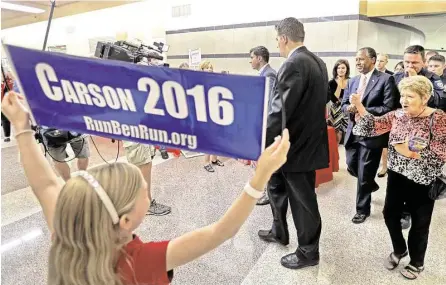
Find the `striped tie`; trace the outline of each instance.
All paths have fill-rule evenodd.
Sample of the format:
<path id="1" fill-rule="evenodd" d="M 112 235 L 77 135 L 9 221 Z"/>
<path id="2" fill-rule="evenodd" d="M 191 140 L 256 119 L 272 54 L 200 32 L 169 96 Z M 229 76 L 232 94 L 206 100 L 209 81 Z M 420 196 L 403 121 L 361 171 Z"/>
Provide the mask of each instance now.
<path id="1" fill-rule="evenodd" d="M 361 77 L 360 86 L 358 88 L 356 93 L 360 95 L 361 101 L 362 101 L 365 90 L 367 86 L 367 76 L 363 74 Z M 360 118 L 360 117 L 359 113 L 356 113 L 355 116 L 355 122 L 358 122 Z"/>

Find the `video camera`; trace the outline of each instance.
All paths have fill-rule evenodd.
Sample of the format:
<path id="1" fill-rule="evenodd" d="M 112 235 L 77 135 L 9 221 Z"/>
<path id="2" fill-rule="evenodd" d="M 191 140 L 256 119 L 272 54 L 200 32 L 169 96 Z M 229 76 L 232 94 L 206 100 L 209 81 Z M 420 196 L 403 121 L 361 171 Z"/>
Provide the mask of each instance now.
<path id="1" fill-rule="evenodd" d="M 132 43 L 125 41 L 118 41 L 114 43 L 98 42 L 97 44 L 94 56 L 99 58 L 106 59 L 123 61 L 133 63 L 137 63 L 152 59 L 160 60 L 162 61 L 164 59 L 162 55 L 163 52 L 168 52 L 169 46 L 161 42 L 154 42 L 152 46 L 147 45 L 140 43 Z M 169 64 L 165 63 L 162 65 L 169 68 Z"/>

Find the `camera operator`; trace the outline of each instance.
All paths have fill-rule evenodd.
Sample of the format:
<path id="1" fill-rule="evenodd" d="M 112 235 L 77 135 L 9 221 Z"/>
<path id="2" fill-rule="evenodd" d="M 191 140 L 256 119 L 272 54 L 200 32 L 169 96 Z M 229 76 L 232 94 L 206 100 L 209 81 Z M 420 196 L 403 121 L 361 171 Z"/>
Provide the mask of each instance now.
<path id="1" fill-rule="evenodd" d="M 171 207 L 161 204 L 157 203 L 155 199 L 152 199 L 151 192 L 151 182 L 152 164 L 152 160 L 155 155 L 155 150 L 152 146 L 145 144 L 126 141 L 123 144 L 125 151 L 126 157 L 128 162 L 138 167 L 140 170 L 148 186 L 148 196 L 151 203 L 147 215 L 163 216 L 171 213 Z M 156 66 L 160 65 L 158 61 L 149 58 L 143 57 L 137 64 L 139 65 Z M 166 153 L 167 155 L 167 150 L 163 149 Z M 165 158 L 162 152 L 162 156 L 165 160 Z M 162 151 L 161 147 L 159 151 Z"/>
<path id="2" fill-rule="evenodd" d="M 48 152 L 54 163 L 55 168 L 60 176 L 66 181 L 71 178 L 71 171 L 69 166 L 66 160 L 69 156 L 66 150 L 68 143 L 71 147 L 77 160 L 77 164 L 78 170 L 87 170 L 89 163 L 90 153 L 90 149 L 88 139 L 83 135 L 79 136 L 76 138 L 65 143 L 61 142 L 57 142 L 50 139 L 43 134 L 42 135 L 44 144 Z M 45 133 L 45 130 L 42 131 Z"/>

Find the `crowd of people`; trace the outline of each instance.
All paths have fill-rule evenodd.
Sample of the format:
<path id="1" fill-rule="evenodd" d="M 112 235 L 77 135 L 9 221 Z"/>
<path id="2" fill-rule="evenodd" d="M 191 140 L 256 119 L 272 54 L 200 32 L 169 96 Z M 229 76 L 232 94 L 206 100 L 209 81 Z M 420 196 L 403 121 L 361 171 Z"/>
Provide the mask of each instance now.
<path id="1" fill-rule="evenodd" d="M 48 284 L 169 284 L 174 276 L 172 270 L 205 254 L 235 235 L 256 205 L 271 205 L 273 223 L 270 228 L 258 231 L 259 238 L 265 241 L 287 245 L 290 237 L 286 216 L 289 204 L 298 240 L 297 249 L 281 258 L 281 264 L 288 269 L 298 269 L 318 265 L 320 260 L 319 252 L 322 223 L 315 188 L 315 171 L 329 166 L 329 155 L 326 110 L 330 109 L 328 123 L 336 129 L 338 143 L 345 146 L 348 172 L 357 179 L 357 194 L 355 214 L 351 221 L 355 224 L 365 223 L 370 214 L 372 193 L 379 189 L 374 176 L 387 177 L 386 199 L 383 212 L 393 249 L 390 254 L 383 254 L 387 269 L 394 270 L 408 254 L 411 260 L 400 272 L 406 279 L 416 279 L 423 270 L 430 225 L 435 202 L 428 194 L 431 183 L 440 175 L 446 162 L 446 101 L 443 82 L 445 77 L 445 59 L 440 55 L 425 52 L 422 46 L 410 46 L 404 52 L 402 64 L 398 63 L 393 73 L 385 68 L 389 57 L 383 53 L 378 55 L 372 47 L 365 47 L 358 50 L 355 61 L 359 75 L 352 77 L 348 60 L 337 60 L 329 79 L 326 63 L 304 46 L 305 33 L 303 24 L 295 18 L 285 18 L 275 27 L 279 52 L 285 61 L 277 72 L 269 65 L 269 52 L 263 45 L 250 49 L 250 64 L 262 76 L 268 77 L 269 87 L 266 149 L 255 163 L 255 173 L 226 213 L 214 224 L 191 232 L 169 241 L 144 243 L 133 233 L 143 221 L 146 213 L 154 203 L 151 197 L 151 166 L 152 152 L 149 146 L 126 141 L 124 146 L 129 163 L 106 164 L 87 171 L 85 166 L 75 177 L 67 176 L 66 183 L 62 186 L 35 141 L 23 99 L 17 92 L 9 92 L 2 102 L 2 112 L 13 125 L 23 167 L 30 185 L 42 207 L 52 238 L 49 260 Z M 215 155 L 205 155 L 204 170 L 214 172 L 214 166 L 225 166 Z M 213 72 L 212 62 L 204 61 L 199 68 L 203 72 Z M 402 232 L 405 227 L 410 227 L 408 245 Z M 378 174 L 381 159 L 386 160 L 382 171 Z M 410 220 L 409 226 L 401 223 Z M 386 156 L 381 155 L 387 147 Z M 186 63 L 179 68 L 188 68 Z"/>

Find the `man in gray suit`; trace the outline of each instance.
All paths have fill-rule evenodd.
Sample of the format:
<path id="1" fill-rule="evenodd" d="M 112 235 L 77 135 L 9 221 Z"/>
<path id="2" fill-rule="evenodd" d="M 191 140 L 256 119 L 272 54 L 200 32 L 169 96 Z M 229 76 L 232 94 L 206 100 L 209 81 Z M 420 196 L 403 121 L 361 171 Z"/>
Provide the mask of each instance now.
<path id="1" fill-rule="evenodd" d="M 269 78 L 269 85 L 268 108 L 268 114 L 271 110 L 271 103 L 275 88 L 277 80 L 277 73 L 269 64 L 269 56 L 270 58 L 269 52 L 267 48 L 263 46 L 258 46 L 250 49 L 250 59 L 251 57 L 250 63 L 253 69 L 257 70 L 260 76 L 263 76 Z M 264 196 L 258 200 L 257 205 L 266 205 L 270 203 L 268 196 L 265 191 Z"/>
<path id="2" fill-rule="evenodd" d="M 269 64 L 269 56 L 270 58 L 269 52 L 267 48 L 263 46 L 258 46 L 250 49 L 250 59 L 251 57 L 250 63 L 253 69 L 257 70 L 260 76 L 263 76 L 269 78 L 269 87 L 268 110 L 268 114 L 271 109 L 271 101 L 274 94 L 274 90 L 277 80 L 277 72 Z"/>

